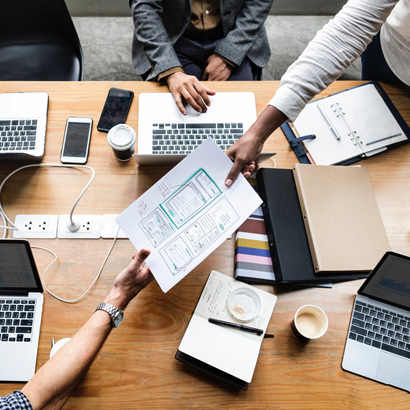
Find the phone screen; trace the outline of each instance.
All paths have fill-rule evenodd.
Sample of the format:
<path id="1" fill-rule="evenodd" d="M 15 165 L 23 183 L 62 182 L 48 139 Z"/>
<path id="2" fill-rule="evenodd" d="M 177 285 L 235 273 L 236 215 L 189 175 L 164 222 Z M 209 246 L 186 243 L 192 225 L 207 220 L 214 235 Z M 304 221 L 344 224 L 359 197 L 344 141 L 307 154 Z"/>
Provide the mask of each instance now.
<path id="1" fill-rule="evenodd" d="M 116 88 L 111 88 L 107 97 L 99 122 L 97 128 L 99 131 L 103 131 L 107 132 L 113 127 L 118 124 L 125 123 L 133 98 L 134 94 L 132 91 L 118 89 Z"/>
<path id="2" fill-rule="evenodd" d="M 67 157 L 85 157 L 87 152 L 90 128 L 91 125 L 89 123 L 79 122 L 73 122 L 69 121 L 67 127 L 64 147 L 63 151 L 62 156 Z"/>

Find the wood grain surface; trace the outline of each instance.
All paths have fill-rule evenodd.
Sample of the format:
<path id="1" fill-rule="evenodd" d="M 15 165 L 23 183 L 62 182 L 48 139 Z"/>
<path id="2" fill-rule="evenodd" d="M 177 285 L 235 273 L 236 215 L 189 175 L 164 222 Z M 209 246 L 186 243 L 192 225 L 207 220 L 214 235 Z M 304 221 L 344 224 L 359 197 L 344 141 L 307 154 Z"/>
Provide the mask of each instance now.
<path id="1" fill-rule="evenodd" d="M 175 409 L 190 408 L 213 409 L 408 409 L 410 398 L 406 392 L 371 381 L 343 371 L 341 364 L 353 300 L 362 281 L 352 281 L 334 285 L 332 289 L 306 288 L 288 286 L 260 286 L 279 296 L 268 330 L 276 338 L 264 340 L 252 382 L 245 393 L 176 361 L 174 357 L 204 284 L 212 268 L 233 276 L 234 240 L 228 240 L 168 293 L 164 294 L 154 281 L 127 308 L 123 324 L 112 332 L 85 378 L 81 381 L 66 405 L 65 409 Z M 138 97 L 141 92 L 167 92 L 167 88 L 156 84 L 137 82 L 26 83 L 0 82 L 0 92 L 33 91 L 47 91 L 50 97 L 48 118 L 45 162 L 58 164 L 66 119 L 70 116 L 92 117 L 94 121 L 88 165 L 96 169 L 95 179 L 75 210 L 76 214 L 95 214 L 120 213 L 167 172 L 171 167 L 138 167 L 134 161 L 123 163 L 116 160 L 104 134 L 96 130 L 96 126 L 109 89 L 115 87 L 133 90 L 136 94 L 126 123 L 138 130 Z M 67 214 L 89 178 L 89 171 L 76 169 L 35 168 L 19 172 L 8 181 L 1 192 L 1 201 L 8 216 L 13 220 L 17 214 Z M 368 169 L 392 249 L 410 255 L 410 144 L 357 163 Z M 62 303 L 45 293 L 45 299 L 37 365 L 37 369 L 46 362 L 50 351 L 51 338 L 59 339 L 72 336 L 85 322 L 108 292 L 114 278 L 130 262 L 134 249 L 129 240 L 118 240 L 100 279 L 85 300 L 73 305 Z M 31 239 L 31 244 L 50 248 L 58 254 L 58 263 L 47 273 L 46 284 L 52 291 L 65 298 L 76 298 L 88 287 L 98 271 L 113 240 L 49 240 Z M 291 335 L 290 323 L 296 310 L 303 304 L 316 304 L 325 310 L 329 318 L 329 330 L 321 339 L 304 344 Z M 207 84 L 217 91 L 254 91 L 259 116 L 279 86 L 278 82 L 229 82 Z M 265 145 L 264 151 L 277 151 L 275 158 L 278 168 L 291 168 L 297 160 L 281 131 L 277 130 Z M 410 125 L 410 93 L 407 88 L 383 86 L 405 119 Z M 33 250 L 40 274 L 53 258 L 41 250 Z M 25 163 L 9 162 L 0 164 L 0 180 Z M 333 84 L 321 96 L 336 92 L 360 83 L 339 81 Z M 22 384 L 1 383 L 0 396 L 20 388 Z M 262 166 L 273 167 L 272 162 L 266 161 Z"/>

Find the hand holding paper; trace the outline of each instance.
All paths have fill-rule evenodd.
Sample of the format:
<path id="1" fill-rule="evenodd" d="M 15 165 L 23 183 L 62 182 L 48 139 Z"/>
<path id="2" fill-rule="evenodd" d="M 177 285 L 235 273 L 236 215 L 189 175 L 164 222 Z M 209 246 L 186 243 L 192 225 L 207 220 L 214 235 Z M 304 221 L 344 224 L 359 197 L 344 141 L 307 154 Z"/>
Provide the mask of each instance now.
<path id="1" fill-rule="evenodd" d="M 137 249 L 147 248 L 151 250 L 147 263 L 163 291 L 167 292 L 228 238 L 259 205 L 262 201 L 242 175 L 229 190 L 224 183 L 226 175 L 233 164 L 210 137 L 118 216 L 117 221 Z"/>

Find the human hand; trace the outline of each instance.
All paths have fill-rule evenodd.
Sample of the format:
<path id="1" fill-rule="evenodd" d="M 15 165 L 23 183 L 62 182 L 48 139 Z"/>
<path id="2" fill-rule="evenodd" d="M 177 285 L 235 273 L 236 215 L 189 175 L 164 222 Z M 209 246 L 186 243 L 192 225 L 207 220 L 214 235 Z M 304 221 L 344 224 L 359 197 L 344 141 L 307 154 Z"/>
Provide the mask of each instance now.
<path id="1" fill-rule="evenodd" d="M 195 76 L 191 76 L 181 72 L 177 72 L 168 76 L 166 80 L 170 90 L 174 97 L 176 104 L 183 115 L 187 114 L 186 110 L 183 103 L 183 99 L 198 112 L 206 112 L 208 107 L 211 103 L 208 95 L 214 95 L 215 92 L 201 83 Z"/>
<path id="2" fill-rule="evenodd" d="M 288 118 L 274 106 L 268 105 L 255 122 L 243 136 L 225 152 L 234 163 L 225 181 L 225 185 L 230 187 L 236 179 L 241 171 L 247 179 L 251 173 L 255 171 L 256 167 L 255 161 L 261 152 L 264 143 L 271 133 L 283 123 Z"/>
<path id="3" fill-rule="evenodd" d="M 203 74 L 202 81 L 226 81 L 230 76 L 232 72 L 233 67 L 226 63 L 222 58 L 215 54 L 212 54 L 207 61 L 208 64 Z"/>
<path id="4" fill-rule="evenodd" d="M 246 179 L 255 171 L 256 167 L 255 161 L 261 152 L 263 147 L 263 142 L 259 139 L 255 138 L 247 132 L 242 137 L 233 144 L 226 152 L 229 158 L 234 161 L 234 163 L 225 181 L 226 186 L 230 187 L 237 178 L 241 171 Z"/>
<path id="5" fill-rule="evenodd" d="M 150 251 L 145 249 L 141 249 L 136 256 L 134 253 L 132 262 L 118 275 L 114 281 L 113 286 L 105 301 L 106 302 L 122 310 L 124 310 L 130 301 L 147 285 L 154 279 L 152 274 L 148 267 L 144 263 L 145 259 L 149 256 Z"/>

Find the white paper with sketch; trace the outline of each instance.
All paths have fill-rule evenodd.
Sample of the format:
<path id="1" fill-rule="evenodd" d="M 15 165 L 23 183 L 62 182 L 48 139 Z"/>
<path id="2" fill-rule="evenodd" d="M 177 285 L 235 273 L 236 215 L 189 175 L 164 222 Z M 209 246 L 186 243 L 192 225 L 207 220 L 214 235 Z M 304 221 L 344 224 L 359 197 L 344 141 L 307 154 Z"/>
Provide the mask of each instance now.
<path id="1" fill-rule="evenodd" d="M 180 351 L 203 362 L 249 383 L 251 382 L 263 339 L 263 335 L 259 336 L 255 334 L 209 323 L 208 319 L 210 318 L 239 323 L 230 313 L 227 304 L 230 293 L 239 288 L 246 287 L 252 288 L 259 296 L 261 303 L 260 313 L 251 321 L 244 323 L 248 326 L 262 329 L 265 333 L 278 298 L 274 295 L 243 283 L 216 271 L 212 271 L 202 293 L 190 322 L 179 347 Z"/>
<path id="2" fill-rule="evenodd" d="M 228 238 L 262 202 L 251 186 L 241 174 L 237 180 L 229 189 L 223 184 L 233 163 L 220 149 L 210 137 L 196 149 L 118 216 L 116 220 L 137 249 L 147 248 L 152 251 L 146 262 L 162 290 L 167 292 Z"/>

